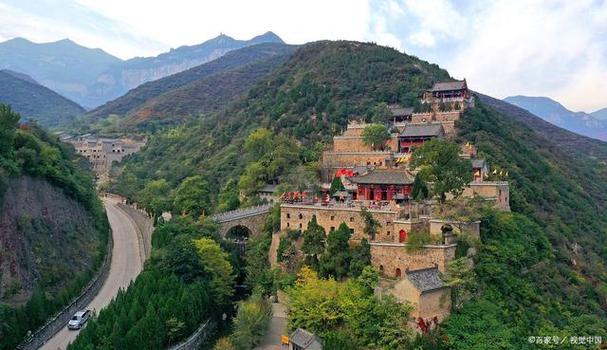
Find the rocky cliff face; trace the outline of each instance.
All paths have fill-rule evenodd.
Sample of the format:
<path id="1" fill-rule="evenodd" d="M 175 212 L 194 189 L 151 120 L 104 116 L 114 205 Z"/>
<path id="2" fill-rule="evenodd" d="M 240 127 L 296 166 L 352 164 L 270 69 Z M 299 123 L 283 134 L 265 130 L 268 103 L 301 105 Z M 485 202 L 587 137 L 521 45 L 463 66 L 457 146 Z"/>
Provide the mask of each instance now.
<path id="1" fill-rule="evenodd" d="M 0 200 L 0 302 L 15 305 L 22 304 L 28 300 L 34 288 L 42 286 L 47 293 L 57 293 L 75 279 L 92 268 L 99 245 L 99 236 L 96 230 L 94 220 L 84 206 L 65 194 L 62 190 L 46 181 L 25 176 L 10 180 L 6 191 Z"/>

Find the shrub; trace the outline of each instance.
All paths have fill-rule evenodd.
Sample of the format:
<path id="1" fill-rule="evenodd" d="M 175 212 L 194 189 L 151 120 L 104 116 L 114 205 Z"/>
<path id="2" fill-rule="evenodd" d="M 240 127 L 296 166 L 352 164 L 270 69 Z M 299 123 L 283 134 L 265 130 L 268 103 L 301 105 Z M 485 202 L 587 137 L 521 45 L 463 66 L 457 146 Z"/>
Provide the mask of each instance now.
<path id="1" fill-rule="evenodd" d="M 270 302 L 259 293 L 255 293 L 247 300 L 239 303 L 237 314 L 233 322 L 233 333 L 230 339 L 235 349 L 240 350 L 249 350 L 259 343 L 266 333 L 269 327 L 272 316 L 272 307 Z"/>

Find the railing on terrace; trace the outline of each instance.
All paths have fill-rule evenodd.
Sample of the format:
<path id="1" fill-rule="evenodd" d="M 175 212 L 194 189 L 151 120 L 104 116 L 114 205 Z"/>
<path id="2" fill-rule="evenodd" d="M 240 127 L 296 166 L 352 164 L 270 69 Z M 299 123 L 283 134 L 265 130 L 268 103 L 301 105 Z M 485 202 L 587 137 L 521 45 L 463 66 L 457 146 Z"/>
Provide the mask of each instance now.
<path id="1" fill-rule="evenodd" d="M 415 203 L 399 205 L 394 202 L 386 201 L 380 201 L 376 202 L 368 201 L 337 201 L 333 200 L 329 201 L 323 201 L 319 200 L 315 201 L 311 200 L 298 201 L 292 200 L 283 200 L 282 203 L 288 205 L 307 206 L 321 208 L 327 208 L 360 209 L 365 208 L 372 211 L 374 210 L 381 211 L 392 211 L 397 212 L 397 217 L 400 219 L 404 219 L 417 218 L 421 216 L 430 216 L 432 213 L 432 205 L 424 203 L 424 204 Z"/>
<path id="2" fill-rule="evenodd" d="M 218 223 L 230 221 L 238 219 L 257 215 L 266 213 L 270 211 L 273 205 L 270 204 L 266 204 L 253 207 L 247 208 L 238 209 L 226 212 L 213 215 L 209 218 Z"/>

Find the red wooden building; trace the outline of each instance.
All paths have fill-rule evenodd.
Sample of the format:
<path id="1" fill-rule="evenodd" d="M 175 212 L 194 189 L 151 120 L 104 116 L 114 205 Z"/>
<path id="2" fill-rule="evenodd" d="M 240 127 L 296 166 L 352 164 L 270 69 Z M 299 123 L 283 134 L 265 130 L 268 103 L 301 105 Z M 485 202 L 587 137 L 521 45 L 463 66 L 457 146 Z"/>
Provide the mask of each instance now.
<path id="1" fill-rule="evenodd" d="M 357 186 L 357 199 L 360 200 L 386 201 L 395 200 L 403 200 L 409 198 L 412 190 L 413 178 L 405 170 L 380 170 L 378 169 L 359 176 L 354 177 L 349 180 Z"/>
<path id="2" fill-rule="evenodd" d="M 443 138 L 445 134 L 442 124 L 438 123 L 427 123 L 425 124 L 407 124 L 404 130 L 398 137 L 399 142 L 398 146 L 401 153 L 407 153 L 411 151 L 413 147 L 421 146 L 424 142 L 434 138 Z"/>

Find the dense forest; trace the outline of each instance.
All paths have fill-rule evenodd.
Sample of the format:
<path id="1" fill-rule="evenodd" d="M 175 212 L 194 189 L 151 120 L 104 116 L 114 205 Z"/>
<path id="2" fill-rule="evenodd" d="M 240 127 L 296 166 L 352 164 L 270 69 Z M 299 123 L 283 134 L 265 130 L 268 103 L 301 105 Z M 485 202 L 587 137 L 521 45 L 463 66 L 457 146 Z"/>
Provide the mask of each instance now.
<path id="1" fill-rule="evenodd" d="M 131 285 L 126 292 L 121 292 L 108 308 L 102 310 L 96 319 L 85 328 L 69 349 L 160 349 L 186 338 L 207 318 L 220 316 L 222 312 L 228 312 L 234 292 L 234 285 L 237 274 L 233 267 L 230 255 L 221 247 L 213 224 L 208 222 L 197 222 L 185 217 L 158 224 L 154 233 L 152 256 L 145 266 L 144 270 Z"/>
<path id="2" fill-rule="evenodd" d="M 93 183 L 93 177 L 84 160 L 74 154 L 73 148 L 62 143 L 55 137 L 49 135 L 34 124 L 19 124 L 20 116 L 5 105 L 0 105 L 0 206 L 2 210 L 3 227 L 0 233 L 0 253 L 4 271 L 4 263 L 16 262 L 14 268 L 36 276 L 32 286 L 24 284 L 24 280 L 10 274 L 1 275 L 3 286 L 13 280 L 13 287 L 3 290 L 0 308 L 0 349 L 13 349 L 23 338 L 28 331 L 34 331 L 51 316 L 67 304 L 91 279 L 101 264 L 106 254 L 109 227 L 101 203 L 97 198 Z M 40 191 L 39 195 L 53 199 L 52 208 L 37 208 L 38 203 L 18 203 L 19 207 L 8 208 L 3 204 L 24 198 L 18 197 L 29 191 Z M 21 293 L 29 295 L 28 299 L 18 303 L 4 304 L 5 300 L 13 300 L 11 296 Z M 74 215 L 60 218 L 48 217 L 62 208 Z M 11 191 L 21 182 L 28 186 L 19 193 L 12 192 L 10 199 L 5 193 Z M 21 244 L 26 244 L 30 249 L 20 250 Z M 17 213 L 20 217 L 10 217 L 11 213 Z M 22 266 L 28 261 L 33 261 L 26 266 Z M 69 264 L 72 259 L 78 260 Z"/>

